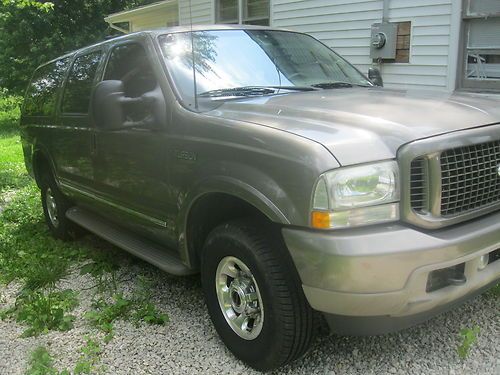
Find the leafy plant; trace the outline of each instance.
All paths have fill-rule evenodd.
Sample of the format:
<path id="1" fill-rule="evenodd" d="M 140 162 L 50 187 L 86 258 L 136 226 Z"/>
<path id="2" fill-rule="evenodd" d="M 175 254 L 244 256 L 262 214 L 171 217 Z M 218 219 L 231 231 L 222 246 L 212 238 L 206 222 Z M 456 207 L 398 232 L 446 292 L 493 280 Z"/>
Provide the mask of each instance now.
<path id="1" fill-rule="evenodd" d="M 117 272 L 120 267 L 116 260 L 117 258 L 113 252 L 95 252 L 91 255 L 92 261 L 82 266 L 80 270 L 80 275 L 91 275 L 96 281 L 97 293 L 104 294 L 110 296 L 117 293 L 118 285 L 118 281 Z"/>
<path id="2" fill-rule="evenodd" d="M 98 299 L 93 303 L 94 310 L 86 313 L 86 317 L 92 325 L 97 327 L 106 333 L 105 339 L 106 343 L 114 337 L 114 330 L 113 323 L 118 319 L 130 321 L 136 325 L 138 325 L 142 322 L 149 324 L 163 325 L 169 320 L 167 315 L 158 311 L 154 304 L 150 302 L 151 296 L 149 281 L 144 278 L 140 278 L 140 286 L 138 291 L 136 291 L 130 299 L 125 298 L 122 293 L 118 293 L 112 296 L 110 301 L 103 298 Z"/>
<path id="3" fill-rule="evenodd" d="M 26 370 L 26 375 L 59 375 L 58 371 L 53 367 L 53 360 L 51 356 L 45 347 L 40 346 L 34 350 L 31 354 L 29 362 L 29 367 L 27 371 Z"/>
<path id="4" fill-rule="evenodd" d="M 109 303 L 102 299 L 94 301 L 93 306 L 95 310 L 87 312 L 85 316 L 92 324 L 106 333 L 105 341 L 109 341 L 114 335 L 113 326 L 113 322 L 118 319 L 126 320 L 132 307 L 133 302 L 123 297 L 123 294 L 116 294 Z"/>
<path id="5" fill-rule="evenodd" d="M 21 334 L 25 337 L 34 336 L 53 330 L 66 331 L 72 328 L 75 317 L 67 313 L 77 306 L 78 302 L 75 291 L 70 290 L 46 292 L 40 291 L 25 291 L 17 298 L 15 306 L 2 312 L 1 318 L 5 319 L 10 317 L 14 318 L 17 322 L 26 324 L 29 327 Z"/>
<path id="6" fill-rule="evenodd" d="M 99 344 L 96 340 L 86 337 L 86 344 L 82 347 L 81 352 L 82 353 L 74 369 L 73 373 L 74 375 L 83 374 L 89 374 L 98 372 L 104 368 L 98 368 L 97 364 L 99 360 L 102 353 L 102 350 Z"/>
<path id="7" fill-rule="evenodd" d="M 458 355 L 461 359 L 465 359 L 468 355 L 471 347 L 477 342 L 478 335 L 480 331 L 479 327 L 475 326 L 477 327 L 471 328 L 465 328 L 460 331 L 461 343 L 457 348 Z"/>

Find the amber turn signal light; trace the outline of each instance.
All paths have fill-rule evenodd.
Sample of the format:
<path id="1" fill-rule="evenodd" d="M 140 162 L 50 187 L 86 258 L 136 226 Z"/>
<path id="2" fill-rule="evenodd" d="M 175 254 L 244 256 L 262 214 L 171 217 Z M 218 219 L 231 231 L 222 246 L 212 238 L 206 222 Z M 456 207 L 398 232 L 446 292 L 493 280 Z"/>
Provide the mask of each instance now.
<path id="1" fill-rule="evenodd" d="M 330 214 L 329 212 L 321 211 L 313 211 L 312 214 L 311 219 L 312 227 L 314 228 L 323 229 L 327 229 L 331 228 L 330 221 Z"/>

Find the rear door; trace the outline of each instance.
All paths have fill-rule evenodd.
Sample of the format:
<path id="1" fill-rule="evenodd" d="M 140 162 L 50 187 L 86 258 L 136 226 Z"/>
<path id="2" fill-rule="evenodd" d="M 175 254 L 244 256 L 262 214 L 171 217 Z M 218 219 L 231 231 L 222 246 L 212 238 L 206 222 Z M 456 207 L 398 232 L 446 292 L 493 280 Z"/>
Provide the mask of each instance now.
<path id="1" fill-rule="evenodd" d="M 60 95 L 63 82 L 71 61 L 71 57 L 65 57 L 44 65 L 36 70 L 28 87 L 26 94 L 22 111 L 21 124 L 21 137 L 28 170 L 32 173 L 32 156 L 35 150 L 33 149 L 40 149 L 47 155 L 51 156 L 52 143 L 58 134 L 56 116 L 56 110 Z"/>
<path id="2" fill-rule="evenodd" d="M 100 48 L 81 53 L 74 58 L 65 83 L 60 104 L 58 125 L 52 141 L 52 153 L 60 181 L 64 186 L 84 190 L 91 189 L 94 177 L 93 164 L 95 144 L 94 128 L 89 114 L 90 110 L 90 99 L 92 90 L 95 85 L 102 60 L 103 52 Z"/>

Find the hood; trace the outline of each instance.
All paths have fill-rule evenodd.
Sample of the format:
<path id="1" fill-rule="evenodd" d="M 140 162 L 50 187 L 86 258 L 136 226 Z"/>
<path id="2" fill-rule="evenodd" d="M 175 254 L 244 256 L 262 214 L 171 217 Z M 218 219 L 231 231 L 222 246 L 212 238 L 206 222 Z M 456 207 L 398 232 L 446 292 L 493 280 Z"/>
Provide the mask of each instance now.
<path id="1" fill-rule="evenodd" d="M 227 101 L 216 109 L 209 112 L 209 115 L 250 122 L 286 131 L 322 144 L 335 156 L 341 165 L 345 165 L 394 158 L 400 146 L 415 140 L 474 127 L 500 123 L 500 96 L 476 94 L 453 94 L 437 92 L 395 90 L 380 88 L 343 88 L 305 92 L 295 92 L 279 95 L 250 98 Z"/>

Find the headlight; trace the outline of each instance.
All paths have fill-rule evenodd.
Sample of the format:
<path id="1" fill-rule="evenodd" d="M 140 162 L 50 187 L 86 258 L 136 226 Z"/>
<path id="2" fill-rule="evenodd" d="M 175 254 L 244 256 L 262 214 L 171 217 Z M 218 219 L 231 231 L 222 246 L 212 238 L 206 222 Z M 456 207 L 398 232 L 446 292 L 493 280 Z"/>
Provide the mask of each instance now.
<path id="1" fill-rule="evenodd" d="M 318 179 L 313 196 L 311 223 L 313 227 L 323 229 L 349 227 L 398 220 L 399 216 L 399 178 L 398 165 L 394 160 L 370 164 L 341 168 L 325 173 Z"/>

